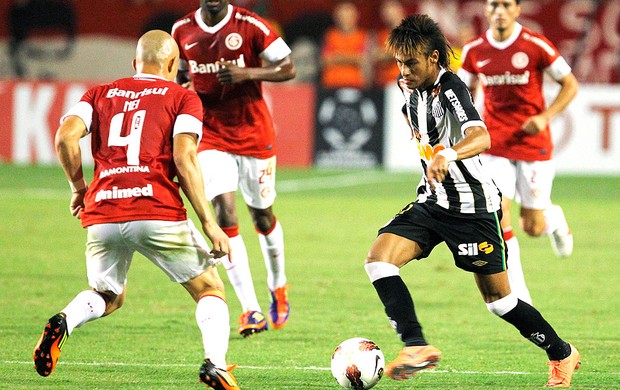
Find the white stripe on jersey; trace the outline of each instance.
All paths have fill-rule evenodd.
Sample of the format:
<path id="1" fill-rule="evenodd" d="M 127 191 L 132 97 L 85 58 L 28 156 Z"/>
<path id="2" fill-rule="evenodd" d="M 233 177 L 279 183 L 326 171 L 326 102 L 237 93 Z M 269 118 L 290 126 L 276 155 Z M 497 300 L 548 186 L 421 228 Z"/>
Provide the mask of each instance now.
<path id="1" fill-rule="evenodd" d="M 268 46 L 259 56 L 263 59 L 273 63 L 277 62 L 283 59 L 289 55 L 292 51 L 282 38 L 278 38 Z"/>

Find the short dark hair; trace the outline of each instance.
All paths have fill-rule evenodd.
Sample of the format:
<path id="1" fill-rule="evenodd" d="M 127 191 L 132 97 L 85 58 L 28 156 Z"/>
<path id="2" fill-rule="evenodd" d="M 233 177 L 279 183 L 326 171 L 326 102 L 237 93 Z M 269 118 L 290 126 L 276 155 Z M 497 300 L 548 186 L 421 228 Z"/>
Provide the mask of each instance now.
<path id="1" fill-rule="evenodd" d="M 448 68 L 450 63 L 450 57 L 455 55 L 449 43 L 436 22 L 431 19 L 428 15 L 416 14 L 408 16 L 402 20 L 399 26 L 393 29 L 386 43 L 386 50 L 392 54 L 401 53 L 407 55 L 414 55 L 418 53 L 428 56 L 436 49 L 439 54 L 438 62 L 441 67 Z"/>

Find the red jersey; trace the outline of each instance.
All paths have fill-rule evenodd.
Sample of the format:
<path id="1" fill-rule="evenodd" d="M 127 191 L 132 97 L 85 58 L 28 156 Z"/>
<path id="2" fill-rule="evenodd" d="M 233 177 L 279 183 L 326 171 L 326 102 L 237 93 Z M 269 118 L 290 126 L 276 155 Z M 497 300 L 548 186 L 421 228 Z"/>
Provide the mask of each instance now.
<path id="1" fill-rule="evenodd" d="M 179 46 L 181 59 L 180 70 L 188 70 L 194 88 L 200 97 L 204 108 L 203 118 L 204 134 L 198 150 L 215 149 L 239 155 L 244 155 L 264 159 L 275 155 L 275 133 L 272 118 L 262 94 L 262 82 L 252 81 L 229 85 L 221 85 L 215 77 L 219 67 L 216 61 L 230 61 L 241 67 L 262 67 L 262 60 L 276 62 L 288 56 L 292 51 L 277 33 L 264 19 L 245 9 L 229 5 L 227 14 L 224 19 L 214 26 L 207 26 L 201 18 L 200 9 L 185 16 L 174 24 L 171 34 Z"/>
<path id="2" fill-rule="evenodd" d="M 177 176 L 173 160 L 172 139 L 177 133 L 195 133 L 201 136 L 202 107 L 199 98 L 193 93 L 175 83 L 153 75 L 138 74 L 133 77 L 118 80 L 110 84 L 97 86 L 86 92 L 79 103 L 72 107 L 61 120 L 71 115 L 79 116 L 90 131 L 92 152 L 95 165 L 94 177 L 85 195 L 85 206 L 81 219 L 83 227 L 95 224 L 141 220 L 181 221 L 187 219 L 178 184 L 172 180 Z"/>
<path id="3" fill-rule="evenodd" d="M 473 74 L 479 77 L 484 94 L 484 119 L 491 137 L 491 148 L 488 153 L 510 159 L 530 161 L 551 160 L 553 147 L 551 134 L 548 128 L 535 135 L 530 135 L 521 130 L 522 125 L 530 117 L 540 113 L 546 108 L 542 89 L 544 72 L 549 73 L 556 81 L 570 73 L 571 69 L 552 44 L 545 37 L 526 28 L 517 23 L 513 33 L 507 40 L 499 42 L 493 39 L 491 30 L 465 46 L 463 50 L 463 63 L 458 75 L 469 85 Z"/>

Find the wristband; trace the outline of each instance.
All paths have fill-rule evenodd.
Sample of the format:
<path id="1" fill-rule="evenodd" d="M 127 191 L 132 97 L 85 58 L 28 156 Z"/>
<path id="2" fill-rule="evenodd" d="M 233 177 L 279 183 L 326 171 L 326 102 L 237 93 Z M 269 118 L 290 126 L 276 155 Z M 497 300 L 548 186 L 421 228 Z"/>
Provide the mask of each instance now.
<path id="1" fill-rule="evenodd" d="M 81 191 L 87 188 L 87 186 L 86 182 L 84 178 L 81 179 L 73 182 L 69 180 L 69 184 L 72 191 L 74 193 Z"/>
<path id="2" fill-rule="evenodd" d="M 457 159 L 457 153 L 454 149 L 450 148 L 446 148 L 436 153 L 438 154 L 435 155 L 440 155 L 444 157 L 449 162 L 456 161 Z"/>

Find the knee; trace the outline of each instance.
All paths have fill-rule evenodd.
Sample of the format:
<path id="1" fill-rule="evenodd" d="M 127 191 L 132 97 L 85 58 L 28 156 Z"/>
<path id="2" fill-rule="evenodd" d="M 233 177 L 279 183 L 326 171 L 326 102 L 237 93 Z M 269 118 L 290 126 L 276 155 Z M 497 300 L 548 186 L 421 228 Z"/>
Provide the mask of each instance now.
<path id="1" fill-rule="evenodd" d="M 103 298 L 106 304 L 106 308 L 103 316 L 106 316 L 121 308 L 123 306 L 125 299 L 125 292 L 118 295 L 111 291 L 97 291 Z"/>
<path id="2" fill-rule="evenodd" d="M 517 306 L 518 299 L 517 294 L 511 293 L 501 298 L 493 301 L 486 304 L 487 308 L 491 313 L 501 317 L 512 310 L 513 308 Z"/>
<path id="3" fill-rule="evenodd" d="M 210 267 L 200 275 L 182 284 L 190 294 L 197 303 L 203 296 L 217 296 L 225 301 L 224 284 L 215 267 Z"/>
<path id="4" fill-rule="evenodd" d="M 251 213 L 254 225 L 257 230 L 263 234 L 271 231 L 276 223 L 276 219 L 272 212 L 271 206 L 270 208 L 264 209 L 257 209 L 251 208 Z"/>
<path id="5" fill-rule="evenodd" d="M 538 237 L 542 235 L 545 229 L 546 225 L 545 221 L 527 220 L 523 220 L 522 227 L 523 231 L 530 237 Z"/>

